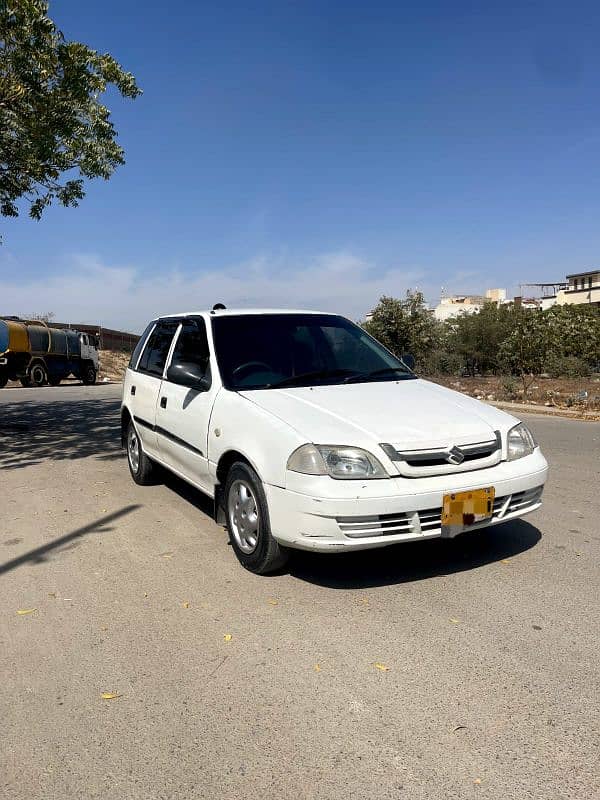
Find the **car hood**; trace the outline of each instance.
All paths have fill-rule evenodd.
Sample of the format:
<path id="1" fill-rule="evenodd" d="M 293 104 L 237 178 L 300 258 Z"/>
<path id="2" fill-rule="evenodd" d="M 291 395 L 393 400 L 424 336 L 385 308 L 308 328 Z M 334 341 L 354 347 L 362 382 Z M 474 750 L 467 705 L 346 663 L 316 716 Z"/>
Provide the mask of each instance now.
<path id="1" fill-rule="evenodd" d="M 245 398 L 284 421 L 308 441 L 323 444 L 349 444 L 360 445 L 366 442 L 389 443 L 409 449 L 452 444 L 463 444 L 491 439 L 497 429 L 504 433 L 519 420 L 497 409 L 461 394 L 421 379 L 247 391 L 240 394 Z"/>

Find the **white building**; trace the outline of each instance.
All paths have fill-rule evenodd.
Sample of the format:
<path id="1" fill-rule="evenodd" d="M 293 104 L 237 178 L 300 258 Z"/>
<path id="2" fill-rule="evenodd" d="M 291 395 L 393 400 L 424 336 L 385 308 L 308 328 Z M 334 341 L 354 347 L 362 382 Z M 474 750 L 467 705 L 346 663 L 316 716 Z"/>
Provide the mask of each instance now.
<path id="1" fill-rule="evenodd" d="M 460 295 L 446 296 L 442 293 L 440 302 L 433 311 L 434 315 L 437 320 L 442 321 L 456 317 L 462 313 L 476 313 L 481 310 L 486 302 L 493 302 L 499 304 L 506 302 L 506 289 L 486 289 L 485 296 L 475 295 Z"/>
<path id="2" fill-rule="evenodd" d="M 583 304 L 600 305 L 600 269 L 583 272 L 567 275 L 568 287 L 557 292 L 556 301 L 557 305 L 576 304 Z"/>

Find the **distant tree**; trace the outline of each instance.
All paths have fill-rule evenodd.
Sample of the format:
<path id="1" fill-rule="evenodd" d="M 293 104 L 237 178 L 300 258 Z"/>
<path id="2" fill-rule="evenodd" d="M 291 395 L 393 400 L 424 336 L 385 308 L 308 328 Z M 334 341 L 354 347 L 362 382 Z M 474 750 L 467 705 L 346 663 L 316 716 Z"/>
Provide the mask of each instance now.
<path id="1" fill-rule="evenodd" d="M 46 311 L 48 312 L 38 312 L 24 316 L 25 319 L 35 321 L 41 321 L 49 323 L 53 320 L 55 316 L 55 312 Z"/>
<path id="2" fill-rule="evenodd" d="M 564 359 L 578 359 L 589 367 L 597 365 L 600 361 L 600 310 L 596 306 L 580 305 L 570 305 L 554 306 L 546 312 L 546 320 L 548 328 L 548 349 L 555 362 Z M 566 365 L 570 364 L 572 369 L 575 365 L 573 361 L 564 361 Z"/>
<path id="3" fill-rule="evenodd" d="M 500 358 L 506 369 L 521 378 L 525 396 L 537 375 L 545 371 L 550 348 L 548 329 L 548 317 L 547 312 L 523 309 L 515 309 L 512 329 L 502 344 L 500 350 Z"/>
<path id="4" fill-rule="evenodd" d="M 422 293 L 409 290 L 403 300 L 382 296 L 371 317 L 363 326 L 368 332 L 399 357 L 408 352 L 413 355 L 418 366 L 422 366 L 428 354 L 440 344 L 441 326 L 427 309 Z"/>
<path id="5" fill-rule="evenodd" d="M 449 350 L 462 358 L 467 373 L 473 376 L 477 373 L 496 372 L 500 369 L 499 353 L 501 345 L 511 330 L 516 311 L 513 306 L 501 305 L 488 301 L 477 313 L 462 313 L 457 317 L 448 320 L 446 324 L 448 333 L 446 346 Z"/>
<path id="6" fill-rule="evenodd" d="M 109 85 L 114 85 L 124 97 L 135 98 L 141 93 L 132 74 L 124 71 L 110 54 L 101 54 L 78 42 L 67 42 L 48 15 L 48 3 L 43 0 L 0 0 L 0 213 L 5 216 L 19 216 L 18 202 L 24 200 L 29 206 L 29 216 L 39 220 L 45 208 L 55 200 L 64 206 L 76 206 L 84 194 L 83 179 L 101 177 L 108 180 L 117 166 L 124 163 L 124 151 L 116 142 L 116 131 L 110 119 L 110 111 L 98 101 Z"/>

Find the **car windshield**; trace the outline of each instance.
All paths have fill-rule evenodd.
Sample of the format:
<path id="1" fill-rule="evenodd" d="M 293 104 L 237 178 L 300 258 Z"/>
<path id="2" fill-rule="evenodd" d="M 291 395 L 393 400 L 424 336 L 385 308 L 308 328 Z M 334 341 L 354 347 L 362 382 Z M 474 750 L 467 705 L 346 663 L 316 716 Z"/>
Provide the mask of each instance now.
<path id="1" fill-rule="evenodd" d="M 274 389 L 295 386 L 310 386 L 349 382 L 362 382 L 412 379 L 416 377 L 409 369 L 358 326 L 339 316 L 320 314 L 290 314 L 259 314 L 213 316 L 212 321 L 215 350 L 224 385 L 231 390 Z"/>

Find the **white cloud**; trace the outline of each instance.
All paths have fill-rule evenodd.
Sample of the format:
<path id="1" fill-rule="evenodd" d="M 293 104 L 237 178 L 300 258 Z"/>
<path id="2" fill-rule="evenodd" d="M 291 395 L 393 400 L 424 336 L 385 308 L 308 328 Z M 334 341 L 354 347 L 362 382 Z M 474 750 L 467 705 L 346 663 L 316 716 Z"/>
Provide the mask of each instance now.
<path id="1" fill-rule="evenodd" d="M 418 286 L 423 290 L 421 270 L 399 268 L 378 269 L 376 265 L 347 252 L 341 251 L 317 256 L 301 266 L 281 257 L 260 256 L 246 262 L 218 269 L 192 271 L 168 270 L 163 273 L 147 273 L 139 266 L 104 264 L 98 257 L 87 254 L 75 255 L 66 260 L 67 266 L 63 272 L 22 282 L 3 281 L 0 290 L 0 313 L 21 314 L 53 310 L 58 321 L 96 323 L 108 327 L 139 332 L 149 319 L 161 314 L 209 308 L 216 302 L 223 302 L 229 307 L 293 307 L 337 311 L 355 319 L 361 318 L 375 305 L 382 294 L 401 296 L 408 288 Z M 12 264 L 11 275 L 19 271 Z"/>

